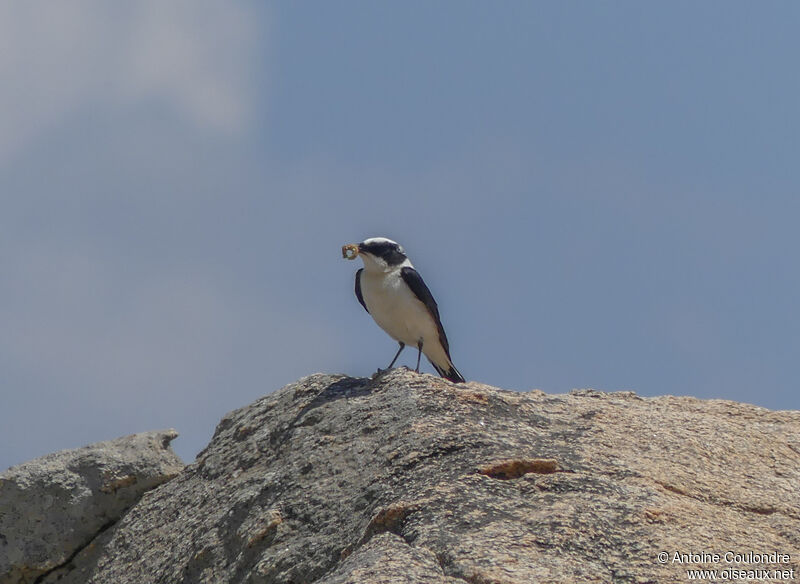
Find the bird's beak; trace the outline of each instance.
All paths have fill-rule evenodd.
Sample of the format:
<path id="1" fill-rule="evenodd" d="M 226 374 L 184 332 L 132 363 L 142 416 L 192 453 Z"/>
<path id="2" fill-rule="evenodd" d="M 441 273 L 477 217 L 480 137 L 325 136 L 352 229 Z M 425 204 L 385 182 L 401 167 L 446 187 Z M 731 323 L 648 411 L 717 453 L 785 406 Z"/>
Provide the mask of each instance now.
<path id="1" fill-rule="evenodd" d="M 360 244 L 347 244 L 342 247 L 342 258 L 350 260 L 356 259 L 360 251 Z"/>

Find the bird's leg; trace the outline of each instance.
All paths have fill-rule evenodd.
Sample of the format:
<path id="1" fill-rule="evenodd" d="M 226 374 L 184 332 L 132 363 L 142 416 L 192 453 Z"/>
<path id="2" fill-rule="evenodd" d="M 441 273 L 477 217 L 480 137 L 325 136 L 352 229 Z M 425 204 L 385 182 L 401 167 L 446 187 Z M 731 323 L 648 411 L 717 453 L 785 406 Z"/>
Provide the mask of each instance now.
<path id="1" fill-rule="evenodd" d="M 401 342 L 399 342 L 399 348 L 393 359 L 386 369 L 388 370 L 391 369 L 394 364 L 405 346 L 405 344 Z"/>
<path id="2" fill-rule="evenodd" d="M 419 370 L 421 355 L 423 345 L 423 341 L 421 339 L 418 343 L 418 356 L 417 363 L 415 371 L 417 373 L 419 373 Z"/>

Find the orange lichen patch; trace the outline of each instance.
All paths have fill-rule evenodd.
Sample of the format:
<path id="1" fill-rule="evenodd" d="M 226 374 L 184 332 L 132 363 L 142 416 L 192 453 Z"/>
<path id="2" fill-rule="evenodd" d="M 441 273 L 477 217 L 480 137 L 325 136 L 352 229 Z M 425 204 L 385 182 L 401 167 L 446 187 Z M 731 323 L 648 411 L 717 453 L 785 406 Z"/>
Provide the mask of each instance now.
<path id="1" fill-rule="evenodd" d="M 555 459 L 508 459 L 482 466 L 478 470 L 479 473 L 497 479 L 506 480 L 518 478 L 529 473 L 548 474 L 560 471 L 560 469 Z"/>
<path id="2" fill-rule="evenodd" d="M 246 437 L 254 431 L 254 428 L 244 425 L 237 428 L 236 433 L 236 439 L 240 440 Z"/>
<path id="3" fill-rule="evenodd" d="M 476 391 L 466 390 L 460 390 L 455 393 L 456 398 L 460 401 L 464 401 L 473 403 L 477 403 L 483 405 L 489 405 L 489 399 L 487 395 Z"/>
<path id="4" fill-rule="evenodd" d="M 397 528 L 402 521 L 412 512 L 419 507 L 415 503 L 400 502 L 380 509 L 371 520 L 368 528 L 372 528 L 375 532 L 388 531 L 392 531 Z"/>
<path id="5" fill-rule="evenodd" d="M 103 485 L 101 486 L 100 491 L 104 493 L 115 493 L 118 489 L 126 487 L 136 483 L 139 479 L 134 475 L 127 475 L 120 477 L 106 477 Z"/>
<path id="6" fill-rule="evenodd" d="M 399 533 L 403 523 L 408 516 L 419 509 L 422 505 L 422 501 L 409 502 L 401 501 L 391 505 L 381 508 L 372 518 L 366 528 L 362 537 L 359 545 L 364 543 L 377 534 L 385 532 Z"/>
<path id="7" fill-rule="evenodd" d="M 687 490 L 682 486 L 661 481 L 656 480 L 655 482 L 663 488 L 668 491 L 676 494 L 688 496 Z"/>
<path id="8" fill-rule="evenodd" d="M 664 523 L 666 513 L 663 509 L 649 508 L 648 509 L 644 509 L 643 514 L 646 520 L 650 522 L 657 523 Z"/>
<path id="9" fill-rule="evenodd" d="M 279 510 L 273 509 L 269 511 L 267 518 L 267 522 L 254 532 L 249 538 L 246 546 L 251 547 L 275 531 L 280 524 L 283 523 L 283 518 Z"/>

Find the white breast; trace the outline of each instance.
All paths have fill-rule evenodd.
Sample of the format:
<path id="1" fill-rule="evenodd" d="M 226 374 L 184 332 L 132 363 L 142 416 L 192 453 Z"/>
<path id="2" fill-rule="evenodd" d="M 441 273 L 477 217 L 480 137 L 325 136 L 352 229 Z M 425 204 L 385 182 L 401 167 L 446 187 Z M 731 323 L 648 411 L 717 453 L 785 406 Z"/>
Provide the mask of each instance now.
<path id="1" fill-rule="evenodd" d="M 421 339 L 424 349 L 432 349 L 434 345 L 438 345 L 438 327 L 422 302 L 418 300 L 402 279 L 399 270 L 386 273 L 371 273 L 364 269 L 361 276 L 361 291 L 369 312 L 380 327 L 393 338 L 412 347 L 416 347 Z"/>

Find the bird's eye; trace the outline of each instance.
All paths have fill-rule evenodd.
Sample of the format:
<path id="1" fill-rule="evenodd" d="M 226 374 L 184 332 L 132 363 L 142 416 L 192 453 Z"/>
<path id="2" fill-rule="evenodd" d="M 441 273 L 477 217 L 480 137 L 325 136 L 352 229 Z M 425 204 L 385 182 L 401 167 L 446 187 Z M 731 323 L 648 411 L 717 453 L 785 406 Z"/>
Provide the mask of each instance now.
<path id="1" fill-rule="evenodd" d="M 403 254 L 405 254 L 405 250 L 404 249 L 402 246 L 398 246 L 398 251 Z"/>

